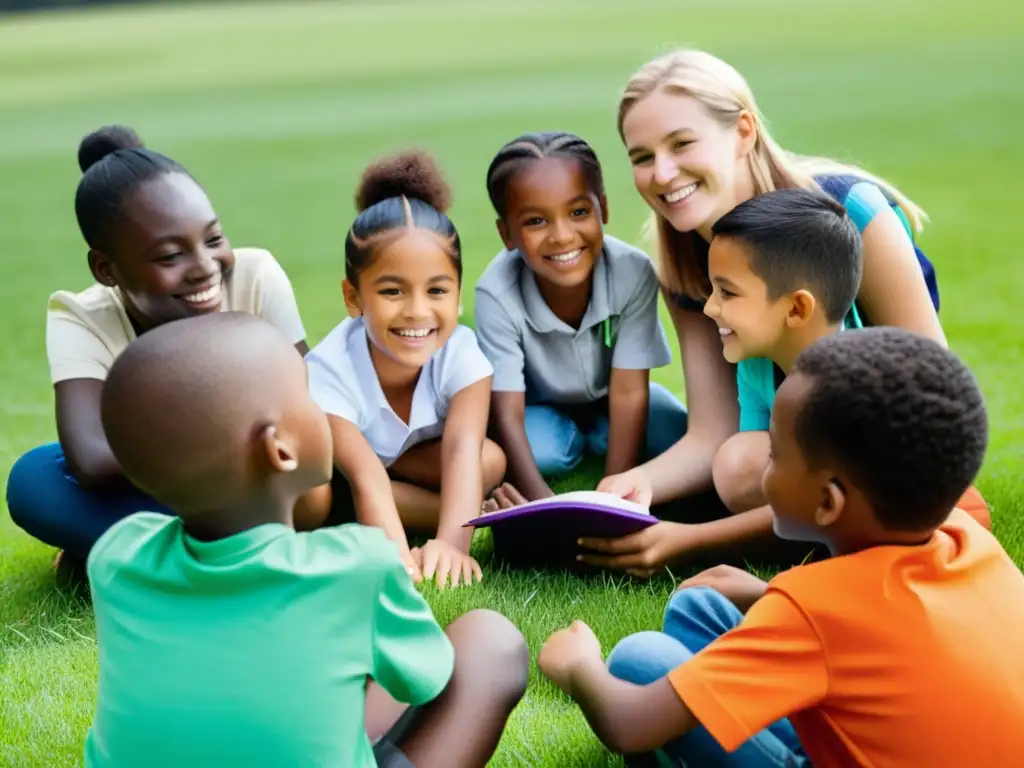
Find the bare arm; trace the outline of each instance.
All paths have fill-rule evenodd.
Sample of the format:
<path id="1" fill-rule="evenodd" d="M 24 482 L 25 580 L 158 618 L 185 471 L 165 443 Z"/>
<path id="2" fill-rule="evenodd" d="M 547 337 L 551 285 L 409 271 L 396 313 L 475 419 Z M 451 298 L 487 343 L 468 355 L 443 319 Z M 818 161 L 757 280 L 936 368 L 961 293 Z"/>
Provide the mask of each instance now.
<path id="1" fill-rule="evenodd" d="M 773 532 L 773 522 L 771 508 L 766 505 L 706 523 L 698 524 L 695 531 L 696 549 L 728 549 L 746 541 L 771 536 Z"/>
<path id="2" fill-rule="evenodd" d="M 473 530 L 461 527 L 467 521 L 479 515 L 483 496 L 481 459 L 483 443 L 486 435 L 492 379 L 487 377 L 459 391 L 452 399 L 446 419 L 441 444 L 441 504 L 437 537 L 464 552 L 468 552 Z"/>
<path id="3" fill-rule="evenodd" d="M 933 339 L 945 346 L 947 341 L 930 297 L 911 241 L 897 215 L 887 208 L 875 215 L 863 232 L 863 275 L 858 299 L 871 324 L 878 326 L 897 326 Z"/>
<path id="4" fill-rule="evenodd" d="M 567 693 L 577 702 L 598 739 L 611 751 L 624 754 L 634 754 L 652 751 L 685 734 L 699 724 L 672 687 L 667 678 L 662 678 L 646 686 L 640 686 L 617 679 L 597 660 L 578 665 L 571 674 Z"/>
<path id="5" fill-rule="evenodd" d="M 348 420 L 332 415 L 328 415 L 332 436 L 335 465 L 350 482 L 358 522 L 364 525 L 382 528 L 390 540 L 397 544 L 404 557 L 408 552 L 408 544 L 391 489 L 391 482 L 385 467 L 357 426 Z"/>
<path id="6" fill-rule="evenodd" d="M 628 370 L 612 368 L 609 388 L 609 430 L 605 472 L 606 476 L 624 472 L 636 466 L 645 440 L 649 400 L 649 370 Z"/>
<path id="7" fill-rule="evenodd" d="M 721 341 L 717 326 L 711 319 L 698 312 L 679 308 L 669 301 L 670 312 L 679 341 L 686 382 L 686 397 L 689 419 L 687 434 L 669 450 L 643 465 L 653 490 L 653 503 L 659 503 L 690 495 L 712 487 L 712 462 L 719 448 L 738 428 L 738 410 L 735 368 L 723 358 Z"/>
<path id="8" fill-rule="evenodd" d="M 552 496 L 552 492 L 538 469 L 529 444 L 525 430 L 524 416 L 525 412 L 525 396 L 523 392 L 494 392 L 492 398 L 492 411 L 499 441 L 507 456 L 510 476 L 516 487 L 528 501 Z"/>
<path id="9" fill-rule="evenodd" d="M 100 414 L 100 403 L 104 382 L 97 379 L 71 379 L 55 383 L 56 424 L 59 440 L 71 473 L 83 488 L 95 490 L 127 482 L 105 436 Z"/>

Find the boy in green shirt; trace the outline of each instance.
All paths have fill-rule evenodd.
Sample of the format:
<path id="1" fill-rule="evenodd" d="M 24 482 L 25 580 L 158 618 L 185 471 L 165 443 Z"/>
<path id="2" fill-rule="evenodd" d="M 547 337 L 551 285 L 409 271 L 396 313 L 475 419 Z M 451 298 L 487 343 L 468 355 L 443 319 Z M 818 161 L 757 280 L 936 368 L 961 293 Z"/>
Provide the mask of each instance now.
<path id="1" fill-rule="evenodd" d="M 217 313 L 167 324 L 140 337 L 113 364 L 102 395 L 102 422 L 113 452 L 131 482 L 177 512 L 177 517 L 140 512 L 113 526 L 91 550 L 87 564 L 96 618 L 100 668 L 97 709 L 85 746 L 85 766 L 339 766 L 483 766 L 495 750 L 506 720 L 525 690 L 529 654 L 519 631 L 498 613 L 475 610 L 452 623 L 445 634 L 410 581 L 394 547 L 379 529 L 349 525 L 296 534 L 292 519 L 295 502 L 309 490 L 330 480 L 331 440 L 326 418 L 309 396 L 303 359 L 277 330 L 250 314 Z"/>

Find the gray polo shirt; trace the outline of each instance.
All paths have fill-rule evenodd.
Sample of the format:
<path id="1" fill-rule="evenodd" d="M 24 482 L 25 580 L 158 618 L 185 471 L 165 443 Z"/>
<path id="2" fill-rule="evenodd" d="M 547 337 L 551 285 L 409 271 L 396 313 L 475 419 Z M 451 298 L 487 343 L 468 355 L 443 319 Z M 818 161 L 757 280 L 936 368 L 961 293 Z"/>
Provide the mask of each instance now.
<path id="1" fill-rule="evenodd" d="M 593 402 L 607 395 L 611 369 L 643 370 L 661 367 L 671 362 L 671 353 L 658 314 L 658 282 L 652 261 L 644 252 L 606 234 L 602 253 L 595 263 L 591 299 L 578 331 L 558 318 L 544 301 L 534 276 L 517 251 L 504 250 L 495 257 L 475 286 L 475 328 L 481 349 L 494 367 L 493 391 L 525 392 L 530 403 L 575 404 Z"/>

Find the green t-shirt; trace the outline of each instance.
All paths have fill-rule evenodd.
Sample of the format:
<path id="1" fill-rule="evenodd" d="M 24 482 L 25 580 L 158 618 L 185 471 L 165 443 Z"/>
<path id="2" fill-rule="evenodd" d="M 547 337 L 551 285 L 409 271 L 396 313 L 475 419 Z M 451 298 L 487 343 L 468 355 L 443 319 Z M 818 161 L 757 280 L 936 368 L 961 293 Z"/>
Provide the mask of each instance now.
<path id="1" fill-rule="evenodd" d="M 267 524 L 216 542 L 201 542 L 187 535 L 179 518 L 140 512 L 117 523 L 96 543 L 88 558 L 99 655 L 98 707 L 85 746 L 85 768 L 120 766 L 219 768 L 230 766 L 332 766 L 358 768 L 376 766 L 364 727 L 365 681 L 370 675 L 399 701 L 422 705 L 441 693 L 453 673 L 453 647 L 407 575 L 394 546 L 378 528 L 349 525 L 300 534 L 283 525 Z"/>

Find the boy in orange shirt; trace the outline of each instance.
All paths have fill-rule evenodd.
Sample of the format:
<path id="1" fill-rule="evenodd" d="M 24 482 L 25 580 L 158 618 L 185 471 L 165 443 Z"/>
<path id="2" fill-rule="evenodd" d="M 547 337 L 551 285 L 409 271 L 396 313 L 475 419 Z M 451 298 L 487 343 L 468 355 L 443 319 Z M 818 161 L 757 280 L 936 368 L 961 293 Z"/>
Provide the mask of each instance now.
<path id="1" fill-rule="evenodd" d="M 718 567 L 686 581 L 668 605 L 663 632 L 629 636 L 614 649 L 605 668 L 596 636 L 582 621 L 552 635 L 539 654 L 540 669 L 578 702 L 596 734 L 609 748 L 636 757 L 637 764 L 661 756 L 671 765 L 792 766 L 1024 766 L 1024 656 L 1013 649 L 1011 639 L 1024 636 L 1024 577 L 989 532 L 954 505 L 975 478 L 987 447 L 987 417 L 979 388 L 965 365 L 937 343 L 896 328 L 874 328 L 828 337 L 806 348 L 777 392 L 770 429 L 771 457 L 762 482 L 778 536 L 826 544 L 834 557 L 781 573 L 767 584 L 740 570 Z"/>

